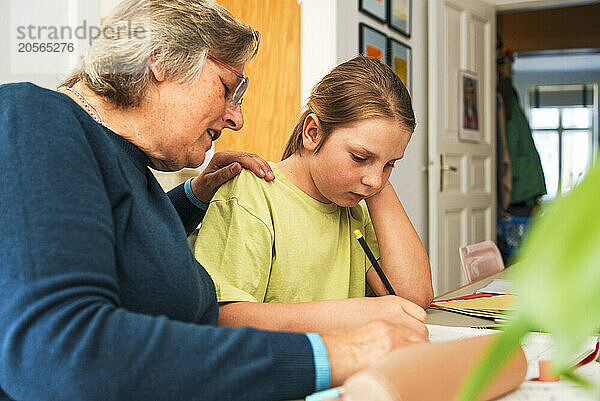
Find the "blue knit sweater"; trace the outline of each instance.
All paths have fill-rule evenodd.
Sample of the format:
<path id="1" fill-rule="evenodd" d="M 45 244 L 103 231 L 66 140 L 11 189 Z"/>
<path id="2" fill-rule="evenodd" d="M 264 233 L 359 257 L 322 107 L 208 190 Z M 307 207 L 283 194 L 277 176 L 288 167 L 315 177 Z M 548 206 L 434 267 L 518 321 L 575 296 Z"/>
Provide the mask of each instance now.
<path id="1" fill-rule="evenodd" d="M 205 270 L 195 261 L 186 241 L 186 232 L 202 219 L 202 211 L 191 204 L 180 186 L 166 196 L 149 170 L 147 156 L 131 143 L 95 122 L 75 103 L 65 95 L 28 84 L 9 84 L 0 88 L 0 400 L 103 400 L 149 401 L 172 400 L 269 400 L 298 398 L 314 390 L 315 375 L 311 345 L 304 334 L 266 332 L 253 329 L 215 328 L 218 311 L 213 284 Z"/>

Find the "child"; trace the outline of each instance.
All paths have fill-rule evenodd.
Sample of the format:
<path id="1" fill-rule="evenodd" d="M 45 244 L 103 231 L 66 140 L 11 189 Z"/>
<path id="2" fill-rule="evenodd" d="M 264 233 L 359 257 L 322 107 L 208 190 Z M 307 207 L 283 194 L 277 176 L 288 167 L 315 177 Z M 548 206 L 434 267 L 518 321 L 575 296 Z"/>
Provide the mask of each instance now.
<path id="1" fill-rule="evenodd" d="M 213 278 L 220 307 L 219 324 L 236 327 L 248 325 L 273 330 L 335 332 L 377 319 L 403 320 L 409 324 L 414 319 L 422 321 L 433 294 L 427 255 L 392 186 L 388 180 L 396 161 L 402 158 L 415 126 L 414 116 L 409 95 L 401 81 L 389 67 L 375 59 L 358 56 L 336 67 L 313 88 L 307 107 L 301 116 L 288 142 L 281 162 L 271 165 L 276 178 L 273 182 L 266 182 L 245 171 L 221 187 L 212 200 L 199 232 L 194 254 Z M 353 234 L 359 228 L 398 296 L 366 297 L 371 288 L 378 295 L 386 295 L 385 288 Z"/>

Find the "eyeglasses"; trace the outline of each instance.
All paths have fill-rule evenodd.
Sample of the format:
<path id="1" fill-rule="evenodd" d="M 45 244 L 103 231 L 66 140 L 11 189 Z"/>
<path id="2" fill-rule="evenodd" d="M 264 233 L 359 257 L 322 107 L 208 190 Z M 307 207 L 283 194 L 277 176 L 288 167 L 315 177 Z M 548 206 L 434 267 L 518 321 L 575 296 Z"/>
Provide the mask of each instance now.
<path id="1" fill-rule="evenodd" d="M 236 105 L 241 104 L 244 96 L 248 88 L 249 84 L 249 78 L 246 76 L 240 73 L 231 67 L 210 55 L 207 55 L 209 59 L 217 63 L 233 73 L 242 80 L 238 85 L 234 91 L 231 101 L 232 105 Z"/>

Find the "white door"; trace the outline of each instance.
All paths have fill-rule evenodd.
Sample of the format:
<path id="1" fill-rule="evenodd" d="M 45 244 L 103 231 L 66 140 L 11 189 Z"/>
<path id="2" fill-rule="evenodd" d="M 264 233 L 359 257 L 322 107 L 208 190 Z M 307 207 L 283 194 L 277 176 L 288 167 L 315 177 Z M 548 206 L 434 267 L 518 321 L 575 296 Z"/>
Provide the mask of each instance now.
<path id="1" fill-rule="evenodd" d="M 458 250 L 463 245 L 495 238 L 496 223 L 495 144 L 495 85 L 496 81 L 495 54 L 496 31 L 494 7 L 480 0 L 429 0 L 428 18 L 429 62 L 428 152 L 429 156 L 429 248 L 433 282 L 436 296 L 464 283 Z M 468 82 L 477 84 L 476 95 L 476 102 L 471 103 L 477 110 L 475 117 L 468 120 L 467 126 L 473 127 L 477 120 L 477 130 L 463 130 L 465 136 L 469 136 L 470 141 L 459 140 L 459 125 L 463 123 L 464 109 L 461 105 L 464 96 L 460 83 L 465 76 L 469 78 Z"/>

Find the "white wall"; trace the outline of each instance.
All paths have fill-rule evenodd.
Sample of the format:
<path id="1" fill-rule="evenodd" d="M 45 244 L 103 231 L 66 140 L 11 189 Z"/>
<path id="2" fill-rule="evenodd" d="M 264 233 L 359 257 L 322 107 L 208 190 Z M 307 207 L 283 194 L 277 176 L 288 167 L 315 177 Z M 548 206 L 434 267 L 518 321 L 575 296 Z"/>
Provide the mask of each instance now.
<path id="1" fill-rule="evenodd" d="M 107 16 L 108 14 L 121 0 L 100 0 L 100 14 L 103 18 Z"/>
<path id="2" fill-rule="evenodd" d="M 62 81 L 77 64 L 80 56 L 87 48 L 90 25 L 97 27 L 99 23 L 100 9 L 99 0 L 0 0 L 0 57 L 2 61 L 0 65 L 0 83 L 29 81 L 41 86 L 53 89 Z M 70 44 L 74 47 L 72 52 L 63 49 L 61 45 L 61 52 L 36 52 L 30 51 L 18 52 L 20 44 L 49 43 L 53 44 Z M 60 39 L 53 39 L 50 32 L 54 28 Z M 61 27 L 71 27 L 72 35 L 69 39 L 67 30 L 62 30 Z M 20 38 L 20 32 L 26 34 Z M 28 31 L 30 25 L 34 28 Z"/>
<path id="3" fill-rule="evenodd" d="M 304 108 L 312 87 L 330 70 L 336 65 L 336 57 L 337 37 L 336 26 L 337 4 L 337 0 L 302 0 L 301 6 L 301 104 Z"/>
<path id="4" fill-rule="evenodd" d="M 426 0 L 413 0 L 411 38 L 405 37 L 379 22 L 358 11 L 358 0 L 302 0 L 301 71 L 302 103 L 305 103 L 311 88 L 328 71 L 336 65 L 358 54 L 359 22 L 363 22 L 412 48 L 412 98 L 417 120 L 417 128 L 406 151 L 405 158 L 398 163 L 391 177 L 391 181 L 426 248 L 428 242 L 427 175 L 424 169 L 427 163 L 427 10 Z"/>

